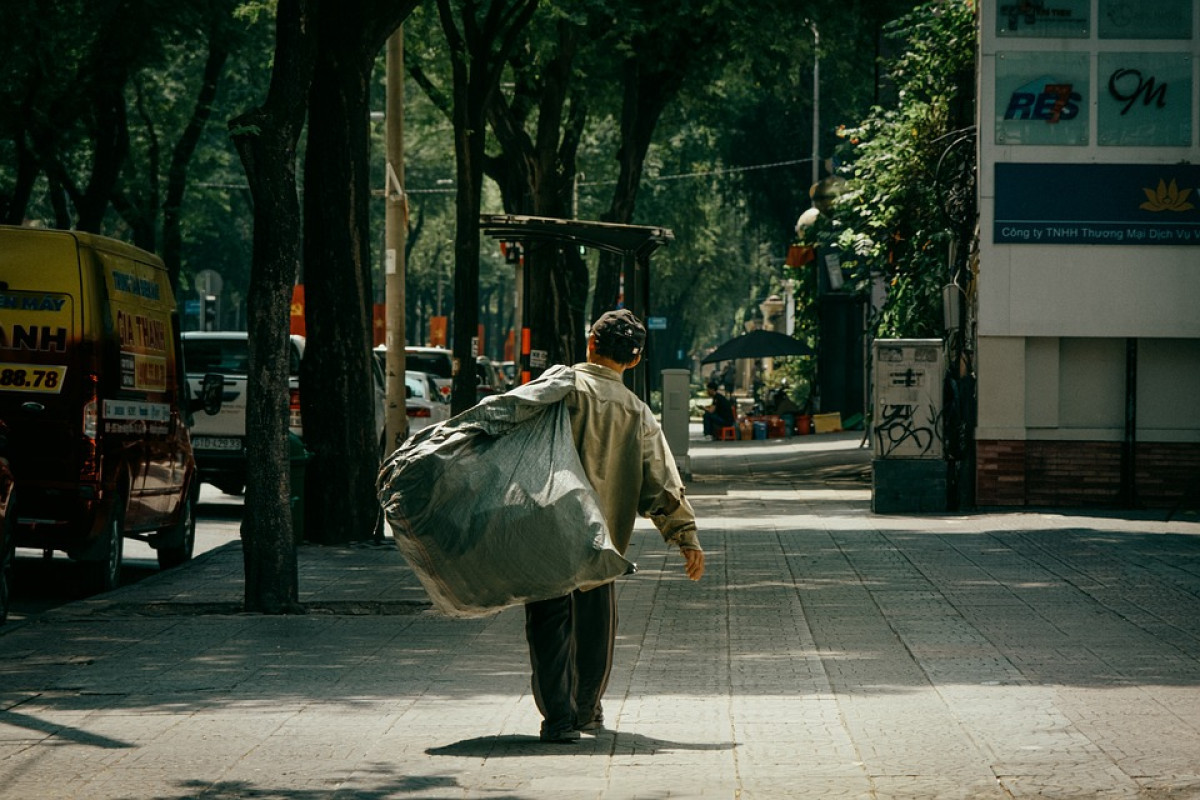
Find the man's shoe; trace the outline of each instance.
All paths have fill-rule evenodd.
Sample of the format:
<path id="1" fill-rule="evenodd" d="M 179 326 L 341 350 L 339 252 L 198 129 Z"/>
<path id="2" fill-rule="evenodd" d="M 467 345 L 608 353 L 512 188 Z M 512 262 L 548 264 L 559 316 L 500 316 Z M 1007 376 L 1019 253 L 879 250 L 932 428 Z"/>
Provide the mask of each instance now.
<path id="1" fill-rule="evenodd" d="M 603 722 L 599 720 L 594 720 L 577 725 L 577 731 L 588 733 L 597 733 L 604 730 Z"/>
<path id="2" fill-rule="evenodd" d="M 563 730 L 547 731 L 543 730 L 539 737 L 541 742 L 566 744 L 578 741 L 581 737 L 580 732 L 573 729 L 561 729 Z"/>

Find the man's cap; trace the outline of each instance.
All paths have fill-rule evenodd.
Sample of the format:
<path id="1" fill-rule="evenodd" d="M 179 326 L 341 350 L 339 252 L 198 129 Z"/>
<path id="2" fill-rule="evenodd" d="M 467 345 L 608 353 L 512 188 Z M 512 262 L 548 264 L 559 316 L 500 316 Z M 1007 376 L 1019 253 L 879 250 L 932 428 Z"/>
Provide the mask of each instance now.
<path id="1" fill-rule="evenodd" d="M 608 340 L 614 338 L 624 339 L 633 345 L 633 354 L 639 354 L 647 336 L 646 329 L 640 320 L 626 308 L 604 312 L 593 324 L 591 330 L 598 340 Z"/>

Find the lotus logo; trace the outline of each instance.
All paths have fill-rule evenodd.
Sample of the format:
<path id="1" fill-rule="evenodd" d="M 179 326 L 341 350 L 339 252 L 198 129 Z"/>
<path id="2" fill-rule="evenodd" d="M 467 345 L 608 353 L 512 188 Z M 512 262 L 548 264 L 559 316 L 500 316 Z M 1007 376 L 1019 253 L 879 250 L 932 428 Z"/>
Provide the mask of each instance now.
<path id="1" fill-rule="evenodd" d="M 1138 206 L 1144 210 L 1154 212 L 1170 211 L 1181 212 L 1191 210 L 1195 207 L 1193 203 L 1186 202 L 1193 189 L 1179 189 L 1174 178 L 1168 186 L 1161 178 L 1156 189 L 1142 188 L 1148 200 Z"/>

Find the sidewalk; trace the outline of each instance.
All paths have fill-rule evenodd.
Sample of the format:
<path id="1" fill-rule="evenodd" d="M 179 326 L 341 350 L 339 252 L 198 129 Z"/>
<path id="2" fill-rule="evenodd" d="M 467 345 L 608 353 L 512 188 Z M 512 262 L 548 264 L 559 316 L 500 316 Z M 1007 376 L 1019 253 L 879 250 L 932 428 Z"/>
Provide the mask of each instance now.
<path id="1" fill-rule="evenodd" d="M 111 594 L 74 603 L 0 634 L 0 798 L 289 798 L 494 798 L 498 800 L 566 798 L 1200 798 L 1200 522 L 1194 514 L 1166 523 L 1160 513 L 1120 516 L 1034 513 L 885 517 L 869 513 L 869 452 L 859 448 L 859 432 L 752 442 L 690 442 L 694 480 L 689 486 L 708 556 L 707 577 L 694 584 L 648 524 L 640 524 L 631 552 L 640 572 L 620 582 L 621 623 L 614 672 L 605 700 L 608 730 L 573 745 L 540 744 L 519 609 L 474 622 L 444 619 L 429 610 L 420 588 L 392 547 L 300 548 L 300 585 L 307 616 L 267 617 L 240 613 L 243 556 L 236 543 Z"/>

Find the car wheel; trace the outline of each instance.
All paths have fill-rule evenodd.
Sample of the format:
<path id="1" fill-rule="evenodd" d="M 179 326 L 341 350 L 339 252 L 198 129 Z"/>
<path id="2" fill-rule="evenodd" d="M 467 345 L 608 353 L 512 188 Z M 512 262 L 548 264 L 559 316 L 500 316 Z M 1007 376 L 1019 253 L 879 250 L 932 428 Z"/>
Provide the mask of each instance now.
<path id="1" fill-rule="evenodd" d="M 85 582 L 91 593 L 101 593 L 113 590 L 119 586 L 123 556 L 124 524 L 124 496 L 118 494 L 113 503 L 102 534 L 102 550 L 98 559 L 82 562 L 85 573 Z"/>
<path id="2" fill-rule="evenodd" d="M 194 554 L 196 521 L 195 512 L 195 493 L 190 491 L 185 495 L 180 512 L 180 517 L 176 526 L 166 532 L 167 538 L 174 544 L 159 546 L 156 551 L 158 563 L 161 569 L 167 569 L 178 566 L 190 560 Z"/>

